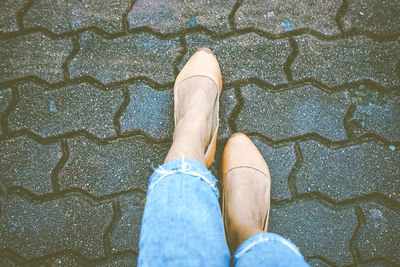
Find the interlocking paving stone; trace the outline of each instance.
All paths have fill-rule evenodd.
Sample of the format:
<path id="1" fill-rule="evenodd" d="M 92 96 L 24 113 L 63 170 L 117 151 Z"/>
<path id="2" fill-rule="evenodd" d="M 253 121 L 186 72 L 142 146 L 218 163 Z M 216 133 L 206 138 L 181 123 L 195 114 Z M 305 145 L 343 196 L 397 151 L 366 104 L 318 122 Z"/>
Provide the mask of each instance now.
<path id="1" fill-rule="evenodd" d="M 247 85 L 241 88 L 241 92 L 244 100 L 244 105 L 241 110 L 236 121 L 236 124 L 239 131 L 248 132 L 256 132 L 274 140 L 280 140 L 307 134 L 315 133 L 333 140 L 341 140 L 346 138 L 346 133 L 343 125 L 343 121 L 347 110 L 350 105 L 350 101 L 346 92 L 339 92 L 332 94 L 326 93 L 310 85 L 303 86 L 280 92 L 270 92 L 255 85 Z"/>
<path id="2" fill-rule="evenodd" d="M 64 255 L 60 255 L 52 256 L 42 261 L 40 266 L 72 266 L 87 266 L 87 264 L 85 264 L 79 260 L 79 258 L 73 255 L 69 254 L 62 254 Z"/>
<path id="3" fill-rule="evenodd" d="M 385 147 L 371 141 L 348 147 L 332 149 L 314 141 L 308 141 L 301 143 L 303 161 L 298 171 L 296 185 L 299 193 L 318 192 L 337 201 L 342 201 L 374 193 L 379 193 L 396 200 L 400 199 L 400 165 L 400 149 L 392 150 L 388 147 Z"/>
<path id="4" fill-rule="evenodd" d="M 368 0 L 348 0 L 348 8 L 342 19 L 344 28 L 345 30 L 358 29 L 383 36 L 388 35 L 400 33 L 400 2 L 397 0 L 384 0 L 380 1 Z"/>
<path id="5" fill-rule="evenodd" d="M 174 82 L 173 64 L 179 54 L 181 49 L 179 40 L 177 38 L 165 40 L 162 40 L 148 33 L 130 34 L 114 39 L 106 39 L 92 32 L 85 32 L 80 39 L 80 50 L 70 64 L 70 74 L 72 78 L 88 75 L 104 83 L 115 82 L 144 76 L 159 83 Z"/>
<path id="6" fill-rule="evenodd" d="M 353 124 L 357 127 L 355 131 L 357 134 L 374 133 L 379 135 L 390 141 L 400 141 L 400 95 L 386 94 L 382 96 L 377 92 L 373 92 L 373 94 L 378 96 L 379 101 L 370 102 L 369 99 L 372 96 L 363 96 L 368 99 L 364 103 L 364 101 L 355 102 L 358 104 L 355 112 L 350 120 L 354 122 Z"/>
<path id="7" fill-rule="evenodd" d="M 365 36 L 355 36 L 344 39 L 329 41 L 320 40 L 310 35 L 302 35 L 295 38 L 298 44 L 299 53 L 292 65 L 292 69 L 293 79 L 299 80 L 307 78 L 312 78 L 331 86 L 335 86 L 365 79 L 369 79 L 386 87 L 396 86 L 400 85 L 400 81 L 396 69 L 400 55 L 400 42 L 396 41 L 386 42 L 381 42 L 375 41 Z"/>
<path id="8" fill-rule="evenodd" d="M 219 40 L 214 40 L 202 34 L 191 34 L 186 37 L 188 46 L 188 50 L 180 64 L 181 69 L 193 53 L 198 49 L 202 47 L 208 47 L 213 50 L 220 64 L 224 84 L 240 80 L 244 80 L 252 78 L 257 78 L 273 84 L 281 84 L 287 82 L 284 70 L 284 64 L 292 50 L 287 39 L 271 40 L 262 37 L 254 33 L 250 33 Z"/>
<path id="9" fill-rule="evenodd" d="M 0 122 L 3 118 L 2 113 L 6 110 L 8 106 L 11 99 L 11 91 L 9 88 L 5 88 L 7 89 L 0 90 Z M 0 136 L 2 133 L 2 129 L 0 125 Z"/>
<path id="10" fill-rule="evenodd" d="M 263 142 L 260 138 L 256 137 L 250 137 L 259 150 L 263 156 L 268 165 L 271 177 L 271 198 L 275 200 L 283 200 L 291 198 L 291 194 L 289 190 L 288 181 L 288 177 L 296 161 L 296 157 L 293 145 L 286 145 L 276 148 L 269 146 Z"/>
<path id="11" fill-rule="evenodd" d="M 139 247 L 139 243 L 140 229 L 141 228 L 143 209 L 144 211 L 145 200 L 140 198 L 136 196 L 124 197 L 120 202 L 122 215 L 110 239 L 111 246 L 113 254 L 115 252 L 130 250 L 138 251 Z"/>
<path id="12" fill-rule="evenodd" d="M 331 35 L 340 33 L 335 20 L 336 14 L 342 2 L 338 0 L 325 0 L 316 2 L 311 0 L 300 0 L 278 1 L 272 0 L 264 1 L 244 0 L 235 15 L 235 22 L 238 29 L 251 27 L 273 34 L 279 34 L 295 30 L 304 29 L 309 29 L 320 32 L 327 35 Z"/>
<path id="13" fill-rule="evenodd" d="M 289 205 L 278 206 L 272 205 L 268 230 L 271 232 L 277 233 L 290 240 L 299 247 L 302 254 L 307 257 L 316 256 L 322 257 L 338 265 L 345 265 L 352 264 L 353 262 L 349 244 L 357 225 L 357 218 L 353 208 L 336 210 L 327 207 L 314 200 L 302 201 Z"/>
<path id="14" fill-rule="evenodd" d="M 232 0 L 216 1 L 203 0 L 199 1 L 187 1 L 165 0 L 160 0 L 158 1 L 137 1 L 128 15 L 128 21 L 131 29 L 141 27 L 148 27 L 158 32 L 165 33 L 170 33 L 200 25 L 205 27 L 210 30 L 217 32 L 229 31 L 229 24 L 228 17 L 236 1 Z"/>
<path id="15" fill-rule="evenodd" d="M 150 143 L 140 136 L 134 136 L 136 137 L 120 139 L 107 145 L 97 145 L 82 137 L 74 138 L 68 140 L 70 155 L 68 160 L 62 169 L 59 174 L 60 189 L 77 188 L 81 188 L 96 196 L 101 196 L 131 189 L 137 189 L 146 190 L 149 177 L 153 171 L 152 167 L 157 167 L 163 160 L 169 148 L 167 145 Z"/>
<path id="16" fill-rule="evenodd" d="M 62 65 L 73 48 L 72 41 L 68 39 L 53 40 L 38 32 L 21 36 L 11 39 L 0 41 L 0 57 L 3 59 L 0 64 L 2 71 L 0 75 L 0 82 L 2 82 L 32 75 L 37 76 L 51 83 L 57 82 L 63 79 Z"/>
<path id="17" fill-rule="evenodd" d="M 21 186 L 31 191 L 36 194 L 43 194 L 52 192 L 51 177 L 52 171 L 55 167 L 62 156 L 60 144 L 56 143 L 47 145 L 40 144 L 24 136 L 22 136 L 17 138 L 0 141 L 0 180 L 3 186 Z"/>
<path id="18" fill-rule="evenodd" d="M 149 86 L 143 83 L 138 83 L 128 86 L 130 94 L 130 101 L 127 107 L 121 117 L 120 120 L 121 129 L 122 133 L 127 133 L 136 130 L 141 130 L 152 136 L 154 138 L 160 139 L 167 138 L 172 138 L 174 126 L 173 95 L 172 89 L 161 91 L 156 90 Z"/>
<path id="19" fill-rule="evenodd" d="M 235 93 L 234 88 L 230 87 L 232 88 L 223 88 L 220 98 L 220 108 L 219 112 L 220 120 L 218 134 L 218 140 L 220 140 L 225 139 L 230 137 L 232 133 L 229 124 L 228 120 L 231 115 L 233 110 L 237 104 L 237 101 Z"/>
<path id="20" fill-rule="evenodd" d="M 374 202 L 370 203 L 366 202 L 361 205 L 366 221 L 361 227 L 358 237 L 355 242 L 363 260 L 368 260 L 381 257 L 398 264 L 400 263 L 400 243 L 398 242 L 400 239 L 400 234 L 398 230 L 400 227 L 400 211 L 398 207 L 394 209 L 389 209 L 389 208 Z"/>
<path id="21" fill-rule="evenodd" d="M 77 0 L 63 1 L 45 1 L 35 0 L 32 6 L 24 17 L 24 27 L 27 28 L 38 26 L 45 28 L 57 34 L 89 27 L 95 27 L 111 33 L 123 31 L 123 15 L 127 12 L 130 5 L 131 0 L 115 0 L 111 1 L 103 0 L 98 0 L 94 1 L 88 0 L 81 1 Z"/>
<path id="22" fill-rule="evenodd" d="M 121 90 L 104 91 L 92 85 L 85 83 L 65 86 L 58 89 L 49 89 L 33 83 L 26 83 L 19 86 L 19 92 L 20 98 L 16 107 L 11 114 L 9 118 L 9 129 L 16 130 L 27 128 L 44 137 L 53 136 L 79 130 L 85 130 L 101 138 L 112 136 L 116 134 L 113 123 L 113 118 L 123 101 L 123 95 Z"/>
<path id="23" fill-rule="evenodd" d="M 11 196 L 1 199 L 2 205 L 0 232 L 1 236 L 0 243 L 1 248 L 8 248 L 12 249 L 25 258 L 29 258 L 42 256 L 62 250 L 68 249 L 72 250 L 86 258 L 96 258 L 104 255 L 103 238 L 104 233 L 111 221 L 113 213 L 112 208 L 110 203 L 93 205 L 82 199 L 76 196 L 70 196 L 35 204 L 17 196 Z"/>
<path id="24" fill-rule="evenodd" d="M 17 19 L 17 14 L 20 9 L 24 7 L 25 3 L 29 1 L 25 0 L 3 0 L 0 4 L 0 32 L 9 32 L 16 31 L 20 28 L 18 28 Z"/>

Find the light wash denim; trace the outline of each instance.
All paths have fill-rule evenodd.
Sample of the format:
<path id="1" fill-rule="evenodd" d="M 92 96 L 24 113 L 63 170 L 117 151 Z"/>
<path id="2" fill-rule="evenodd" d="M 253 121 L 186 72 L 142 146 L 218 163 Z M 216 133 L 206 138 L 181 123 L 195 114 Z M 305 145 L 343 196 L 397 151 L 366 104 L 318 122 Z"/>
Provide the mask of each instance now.
<path id="1" fill-rule="evenodd" d="M 252 236 L 243 242 L 236 251 L 232 259 L 226 240 L 222 218 L 218 200 L 219 196 L 217 181 L 206 167 L 196 160 L 184 159 L 166 163 L 157 168 L 150 178 L 140 234 L 138 266 L 244 266 L 309 266 L 305 261 L 296 246 L 286 239 L 276 234 L 270 233 L 263 233 Z"/>

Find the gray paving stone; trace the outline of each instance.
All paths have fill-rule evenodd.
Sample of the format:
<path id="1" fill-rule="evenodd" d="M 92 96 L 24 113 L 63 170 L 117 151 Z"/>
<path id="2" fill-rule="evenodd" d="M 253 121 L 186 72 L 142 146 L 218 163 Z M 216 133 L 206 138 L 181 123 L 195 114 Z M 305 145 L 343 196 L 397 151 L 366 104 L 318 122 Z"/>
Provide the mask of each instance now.
<path id="1" fill-rule="evenodd" d="M 17 196 L 10 196 L 1 200 L 2 204 L 0 231 L 1 236 L 0 243 L 0 248 L 8 248 L 12 249 L 27 259 L 47 255 L 62 250 L 69 249 L 89 259 L 104 256 L 103 236 L 112 219 L 113 211 L 110 203 L 105 204 L 93 205 L 82 199 L 76 196 L 70 196 L 50 201 L 34 204 L 24 199 Z"/>
<path id="2" fill-rule="evenodd" d="M 398 230 L 400 227 L 400 211 L 398 207 L 391 209 L 380 204 L 374 202 L 370 203 L 366 203 L 362 204 L 362 208 L 366 221 L 361 227 L 358 237 L 356 240 L 356 245 L 363 261 L 370 260 L 376 258 L 383 258 L 391 262 L 397 266 L 400 262 L 400 243 L 398 242 L 400 239 L 400 234 Z"/>
<path id="3" fill-rule="evenodd" d="M 123 255 L 121 256 L 115 257 L 107 259 L 106 260 L 99 263 L 94 264 L 94 266 L 99 267 L 109 267 L 113 266 L 124 267 L 128 267 L 137 266 L 137 256 L 133 255 Z"/>
<path id="4" fill-rule="evenodd" d="M 5 32 L 11 32 L 16 31 L 20 28 L 18 28 L 17 19 L 17 14 L 19 10 L 23 8 L 27 1 L 28 0 L 3 0 L 0 4 L 0 32 L 4 33 Z"/>
<path id="5" fill-rule="evenodd" d="M 375 193 L 379 193 L 395 200 L 400 199 L 400 156 L 400 149 L 392 150 L 388 147 L 384 147 L 371 141 L 348 147 L 336 149 L 331 149 L 314 141 L 307 141 L 300 144 L 303 156 L 303 162 L 299 168 L 296 184 L 299 193 L 318 192 L 336 201 L 342 201 Z"/>
<path id="6" fill-rule="evenodd" d="M 220 40 L 214 40 L 202 34 L 191 34 L 186 36 L 188 46 L 188 50 L 180 64 L 180 70 L 194 52 L 201 47 L 208 47 L 213 50 L 219 62 L 221 68 L 224 84 L 242 80 L 246 80 L 252 78 L 256 78 L 275 85 L 287 82 L 284 70 L 284 64 L 291 51 L 289 43 L 287 39 L 271 40 L 261 37 L 254 33 L 251 33 Z"/>
<path id="7" fill-rule="evenodd" d="M 298 55 L 292 65 L 292 69 L 293 79 L 298 80 L 308 78 L 312 78 L 322 82 L 330 86 L 335 86 L 365 79 L 369 79 L 386 87 L 399 86 L 400 82 L 396 69 L 400 55 L 400 44 L 398 41 L 384 42 L 377 42 L 365 36 L 355 36 L 344 39 L 329 41 L 320 40 L 310 35 L 302 35 L 295 38 L 298 44 L 299 50 Z"/>
<path id="8" fill-rule="evenodd" d="M 70 74 L 72 78 L 88 75 L 104 83 L 116 82 L 144 76 L 159 83 L 174 82 L 173 64 L 179 54 L 181 49 L 179 41 L 176 37 L 175 39 L 162 40 L 148 33 L 135 34 L 131 34 L 115 39 L 106 39 L 92 32 L 85 32 L 80 39 L 80 50 L 70 64 Z"/>
<path id="9" fill-rule="evenodd" d="M 143 83 L 137 83 L 129 86 L 128 87 L 130 94 L 130 102 L 120 118 L 121 129 L 122 133 L 128 133 L 137 130 L 143 131 L 157 139 L 172 138 L 174 128 L 173 93 L 172 89 L 161 91 L 156 90 L 149 86 Z"/>
<path id="10" fill-rule="evenodd" d="M 51 83 L 57 82 L 63 79 L 62 65 L 73 48 L 72 41 L 68 39 L 53 40 L 38 32 L 21 36 L 11 39 L 0 41 L 0 57 L 3 59 L 0 64 L 2 71 L 0 75 L 0 82 L 21 78 L 25 76 L 37 76 Z"/>
<path id="11" fill-rule="evenodd" d="M 235 93 L 234 88 L 230 87 L 232 88 L 223 88 L 220 98 L 220 111 L 219 109 L 220 123 L 218 133 L 218 140 L 222 140 L 228 138 L 233 134 L 230 129 L 228 120 L 231 115 L 233 110 L 237 104 L 237 101 Z"/>
<path id="12" fill-rule="evenodd" d="M 313 259 L 308 262 L 309 263 L 311 267 L 330 267 L 333 265 L 330 265 L 320 260 L 317 259 Z"/>
<path id="13" fill-rule="evenodd" d="M 140 136 L 134 136 L 136 137 L 120 139 L 107 145 L 98 145 L 89 141 L 82 137 L 70 139 L 68 141 L 70 153 L 69 159 L 59 174 L 60 189 L 80 188 L 98 197 L 132 189 L 136 189 L 147 190 L 148 180 L 153 171 L 152 167 L 156 168 L 163 160 L 170 146 L 168 145 L 150 143 Z"/>
<path id="14" fill-rule="evenodd" d="M 32 6 L 24 17 L 24 28 L 30 28 L 39 26 L 58 34 L 90 27 L 96 27 L 110 33 L 123 31 L 123 14 L 127 12 L 130 5 L 131 0 L 116 0 L 112 1 L 100 0 L 92 1 L 88 0 L 82 1 L 77 0 L 63 1 L 57 1 L 56 3 L 52 1 L 45 1 L 35 0 Z"/>
<path id="15" fill-rule="evenodd" d="M 341 0 L 325 0 L 316 2 L 311 0 L 300 0 L 278 1 L 272 0 L 264 1 L 244 0 L 235 15 L 235 22 L 238 29 L 251 27 L 273 34 L 280 34 L 301 29 L 308 29 L 320 32 L 327 35 L 332 35 L 340 33 L 335 20 L 336 14 L 341 4 Z"/>
<path id="16" fill-rule="evenodd" d="M 296 157 L 293 145 L 286 145 L 279 147 L 274 148 L 264 143 L 260 138 L 256 137 L 250 137 L 259 150 L 263 156 L 268 165 L 271 177 L 271 198 L 278 201 L 281 200 L 290 199 L 291 195 L 288 184 L 288 178 L 291 171 L 296 161 Z"/>
<path id="17" fill-rule="evenodd" d="M 368 0 L 350 0 L 348 3 L 348 8 L 342 19 L 344 28 L 347 31 L 354 29 L 360 29 L 364 31 L 373 33 L 382 36 L 396 34 L 400 33 L 400 2 L 397 0 L 384 0 L 380 1 Z"/>
<path id="18" fill-rule="evenodd" d="M 248 132 L 256 132 L 261 134 L 276 141 L 307 134 L 315 133 L 332 140 L 341 140 L 346 139 L 346 133 L 343 124 L 344 117 L 350 104 L 348 96 L 346 92 L 339 92 L 332 94 L 326 93 L 310 85 L 303 86 L 280 92 L 271 92 L 254 85 L 247 85 L 241 88 L 241 92 L 244 100 L 244 104 L 236 120 L 236 124 L 239 131 Z"/>
<path id="19" fill-rule="evenodd" d="M 139 247 L 139 241 L 143 210 L 144 210 L 145 200 L 140 198 L 136 196 L 124 197 L 120 202 L 122 215 L 110 239 L 111 247 L 113 253 L 118 252 L 129 250 L 138 251 Z"/>
<path id="20" fill-rule="evenodd" d="M 352 101 L 357 105 L 356 111 L 350 120 L 356 128 L 354 132 L 358 135 L 368 133 L 375 133 L 390 141 L 400 141 L 400 96 L 393 93 L 382 94 L 375 91 L 365 89 L 362 91 L 353 92 L 358 93 L 357 95 L 356 101 Z"/>
<path id="21" fill-rule="evenodd" d="M 20 98 L 16 107 L 10 115 L 9 120 L 9 127 L 13 130 L 25 129 L 26 128 L 44 137 L 53 136 L 79 130 L 85 130 L 101 138 L 109 137 L 116 134 L 113 123 L 113 117 L 123 103 L 123 95 L 121 90 L 104 91 L 92 85 L 85 83 L 65 86 L 55 90 L 51 90 L 33 83 L 27 83 L 19 85 L 19 92 Z"/>
<path id="22" fill-rule="evenodd" d="M 357 219 L 354 208 L 335 210 L 322 205 L 317 200 L 310 200 L 308 201 L 301 201 L 290 205 L 276 206 L 272 205 L 270 217 L 269 230 L 271 232 L 277 233 L 290 240 L 299 247 L 302 254 L 307 257 L 316 256 L 322 257 L 338 265 L 348 265 L 353 263 L 352 255 L 350 249 L 350 241 L 357 225 Z"/>
<path id="23" fill-rule="evenodd" d="M 88 266 L 88 264 L 86 264 L 78 259 L 78 258 L 71 254 L 61 254 L 63 255 L 50 256 L 52 257 L 47 258 L 37 265 L 41 267 L 50 266 L 54 267 L 56 266 L 69 267 L 84 266 Z"/>
<path id="24" fill-rule="evenodd" d="M 142 27 L 148 27 L 158 32 L 164 33 L 170 33 L 200 25 L 214 32 L 220 32 L 229 31 L 229 24 L 228 17 L 236 1 L 232 0 L 214 1 L 205 0 L 195 1 L 158 0 L 160 1 L 137 1 L 128 15 L 128 21 L 131 29 Z"/>
<path id="25" fill-rule="evenodd" d="M 52 192 L 51 179 L 51 173 L 62 156 L 60 144 L 57 143 L 48 145 L 42 145 L 24 136 L 22 136 L 17 138 L 0 141 L 0 180 L 3 186 L 20 186 L 29 190 L 38 195 Z"/>
<path id="26" fill-rule="evenodd" d="M 3 113 L 9 105 L 11 98 L 11 91 L 9 88 L 5 88 L 7 89 L 0 90 L 0 122 L 3 118 Z M 2 131 L 1 125 L 0 128 L 0 136 L 3 132 Z"/>

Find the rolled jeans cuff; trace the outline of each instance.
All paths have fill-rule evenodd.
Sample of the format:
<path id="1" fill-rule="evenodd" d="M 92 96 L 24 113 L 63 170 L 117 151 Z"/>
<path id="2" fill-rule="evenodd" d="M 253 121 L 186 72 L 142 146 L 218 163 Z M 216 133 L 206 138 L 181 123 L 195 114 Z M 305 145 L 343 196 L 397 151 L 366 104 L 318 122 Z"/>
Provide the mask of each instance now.
<path id="1" fill-rule="evenodd" d="M 215 177 L 211 173 L 203 164 L 196 160 L 182 158 L 182 159 L 170 161 L 161 165 L 154 170 L 154 172 L 150 178 L 148 188 L 148 193 L 154 187 L 162 180 L 171 178 L 176 174 L 181 174 L 197 178 L 207 183 L 214 193 L 218 200 L 219 197 L 219 192 L 217 186 L 217 181 Z"/>

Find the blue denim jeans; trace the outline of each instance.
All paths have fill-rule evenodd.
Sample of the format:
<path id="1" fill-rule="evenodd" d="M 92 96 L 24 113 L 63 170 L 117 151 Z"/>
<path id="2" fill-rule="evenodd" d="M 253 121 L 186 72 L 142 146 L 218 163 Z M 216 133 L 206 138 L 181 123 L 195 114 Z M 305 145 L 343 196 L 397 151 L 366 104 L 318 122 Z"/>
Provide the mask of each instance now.
<path id="1" fill-rule="evenodd" d="M 218 200 L 219 196 L 217 181 L 206 167 L 196 160 L 183 159 L 166 163 L 157 168 L 150 178 L 140 234 L 138 266 L 230 266 L 308 266 L 296 246 L 286 239 L 276 234 L 270 233 L 261 233 L 250 237 L 242 243 L 231 258 L 230 252 L 226 241 L 222 217 Z"/>

